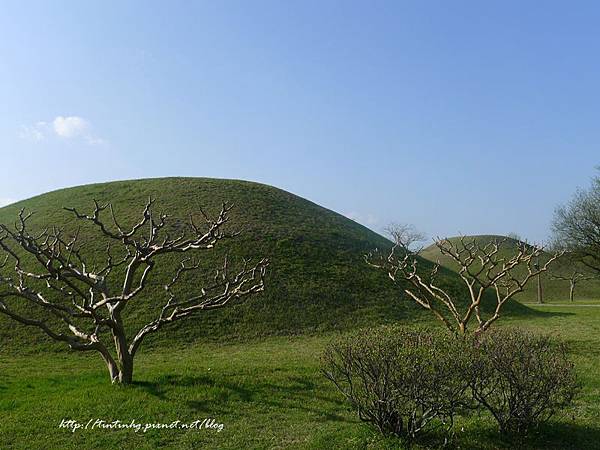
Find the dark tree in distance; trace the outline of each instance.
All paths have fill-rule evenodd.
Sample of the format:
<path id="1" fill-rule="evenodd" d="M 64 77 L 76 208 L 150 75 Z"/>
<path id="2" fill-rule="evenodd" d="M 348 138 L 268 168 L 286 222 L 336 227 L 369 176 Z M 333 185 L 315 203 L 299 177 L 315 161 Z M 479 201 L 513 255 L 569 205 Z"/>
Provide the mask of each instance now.
<path id="1" fill-rule="evenodd" d="M 557 247 L 568 251 L 584 265 L 593 272 L 600 275 L 600 176 L 598 175 L 593 178 L 590 188 L 586 190 L 578 190 L 569 203 L 561 206 L 556 209 L 553 222 L 553 245 Z"/>

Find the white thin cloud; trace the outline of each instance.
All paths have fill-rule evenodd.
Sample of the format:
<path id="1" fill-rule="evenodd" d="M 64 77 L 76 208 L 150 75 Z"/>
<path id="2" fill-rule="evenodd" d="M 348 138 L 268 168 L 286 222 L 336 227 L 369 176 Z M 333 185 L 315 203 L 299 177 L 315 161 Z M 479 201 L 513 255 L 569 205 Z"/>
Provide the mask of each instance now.
<path id="1" fill-rule="evenodd" d="M 57 135 L 63 138 L 67 138 L 67 139 L 86 135 L 89 131 L 90 125 L 88 121 L 78 116 L 71 116 L 65 117 L 61 116 L 57 116 L 52 123 L 54 131 Z"/>
<path id="2" fill-rule="evenodd" d="M 79 139 L 91 145 L 105 144 L 105 140 L 93 134 L 91 123 L 85 118 L 78 116 L 57 116 L 50 122 L 40 121 L 33 125 L 29 126 L 23 125 L 19 134 L 21 138 L 37 142 L 42 141 L 50 137 L 56 137 L 67 140 L 74 140 Z"/>
<path id="3" fill-rule="evenodd" d="M 46 122 L 38 122 L 35 124 L 30 126 L 28 125 L 22 125 L 18 136 L 22 139 L 28 140 L 36 142 L 43 141 L 46 137 L 48 127 Z"/>
<path id="4" fill-rule="evenodd" d="M 352 220 L 368 227 L 372 227 L 378 224 L 379 220 L 372 214 L 363 214 L 355 212 L 351 212 L 343 214 L 347 217 Z"/>
<path id="5" fill-rule="evenodd" d="M 89 135 L 87 136 L 84 137 L 84 138 L 87 143 L 91 145 L 102 145 L 107 143 L 107 141 L 101 138 L 95 136 Z"/>

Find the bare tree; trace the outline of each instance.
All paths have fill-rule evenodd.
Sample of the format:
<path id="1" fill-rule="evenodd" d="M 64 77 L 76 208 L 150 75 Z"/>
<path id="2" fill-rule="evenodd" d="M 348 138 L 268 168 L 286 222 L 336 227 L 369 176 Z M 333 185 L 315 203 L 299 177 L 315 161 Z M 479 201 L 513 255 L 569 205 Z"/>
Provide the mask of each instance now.
<path id="1" fill-rule="evenodd" d="M 600 274 L 600 175 L 593 179 L 591 187 L 587 190 L 579 190 L 568 204 L 557 208 L 553 221 L 554 245 L 569 251 L 580 260 L 582 264 L 596 273 Z"/>
<path id="2" fill-rule="evenodd" d="M 574 302 L 575 287 L 581 282 L 597 278 L 586 266 L 581 263 L 578 256 L 569 252 L 565 252 L 558 262 L 559 263 L 551 272 L 551 278 L 557 280 L 569 281 L 569 298 L 570 302 Z"/>
<path id="3" fill-rule="evenodd" d="M 537 276 L 534 278 L 536 278 L 537 290 L 537 300 L 538 304 L 544 304 L 543 297 L 543 296 L 542 273 L 543 272 L 538 272 Z M 538 255 L 535 259 L 535 262 L 533 266 L 535 270 L 539 269 L 540 265 L 540 259 L 544 252 L 543 253 L 543 248 L 540 248 L 540 251 Z"/>
<path id="4" fill-rule="evenodd" d="M 419 253 L 422 247 L 415 248 L 415 245 L 426 240 L 426 236 L 423 232 L 419 231 L 411 224 L 396 223 L 392 222 L 384 228 L 384 232 L 389 235 L 395 244 L 406 251 L 409 251 L 413 253 Z"/>
<path id="5" fill-rule="evenodd" d="M 373 253 L 366 255 L 366 260 L 369 265 L 386 271 L 390 279 L 401 284 L 405 293 L 418 304 L 433 313 L 450 331 L 460 334 L 466 334 L 470 320 L 475 317 L 477 324 L 475 332 L 485 331 L 495 321 L 500 317 L 502 307 L 516 294 L 522 291 L 530 279 L 547 270 L 551 263 L 559 257 L 560 253 L 553 254 L 542 264 L 535 267 L 536 260 L 543 251 L 543 247 L 531 246 L 522 242 L 518 242 L 513 252 L 501 252 L 501 248 L 507 239 L 496 239 L 484 245 L 479 244 L 477 240 L 461 236 L 458 240 L 436 239 L 435 244 L 443 255 L 447 256 L 458 265 L 457 273 L 466 286 L 469 294 L 469 300 L 465 306 L 460 304 L 460 298 L 449 289 L 445 289 L 437 279 L 440 268 L 439 262 L 426 274 L 419 273 L 421 258 L 407 251 L 397 255 L 399 246 L 394 246 L 387 257 Z M 495 298 L 495 306 L 490 316 L 485 318 L 481 305 L 487 290 L 493 291 Z"/>
<path id="6" fill-rule="evenodd" d="M 507 234 L 507 236 L 510 240 L 511 239 L 518 241 L 524 241 L 520 235 L 518 233 L 514 232 L 511 232 Z"/>
<path id="7" fill-rule="evenodd" d="M 95 200 L 92 214 L 83 214 L 72 208 L 67 208 L 80 222 L 90 224 L 99 237 L 108 241 L 104 261 L 99 263 L 97 258 L 83 256 L 79 230 L 69 237 L 61 228 L 45 228 L 40 234 L 31 234 L 27 223 L 32 214 L 21 210 L 14 228 L 0 224 L 0 248 L 7 254 L 0 270 L 0 312 L 22 324 L 39 328 L 52 339 L 66 343 L 72 349 L 82 351 L 98 351 L 107 365 L 112 383 L 127 383 L 132 382 L 134 358 L 145 337 L 166 325 L 204 311 L 222 307 L 235 300 L 241 300 L 264 290 L 264 277 L 268 262 L 265 258 L 251 266 L 246 260 L 241 268 L 232 274 L 226 259 L 209 284 L 191 295 L 181 296 L 175 293 L 174 286 L 186 273 L 200 268 L 200 262 L 190 257 L 182 259 L 174 275 L 165 287 L 166 298 L 157 317 L 130 336 L 127 332 L 123 319 L 123 311 L 141 295 L 156 264 L 163 262 L 163 255 L 191 254 L 195 250 L 211 250 L 222 239 L 236 235 L 224 231 L 232 206 L 224 203 L 217 217 L 211 218 L 202 211 L 203 223 L 201 227 L 190 215 L 189 226 L 172 238 L 166 228 L 169 218 L 166 214 L 155 215 L 152 210 L 154 201 L 150 199 L 146 204 L 140 220 L 127 230 L 117 221 L 111 204 L 101 205 Z M 108 222 L 103 218 L 107 212 L 109 216 Z"/>
<path id="8" fill-rule="evenodd" d="M 587 275 L 575 269 L 571 271 L 568 275 L 552 275 L 552 278 L 561 280 L 568 281 L 570 286 L 569 291 L 569 298 L 570 302 L 574 302 L 574 294 L 576 286 L 580 281 L 590 280 L 594 278 L 593 276 Z"/>

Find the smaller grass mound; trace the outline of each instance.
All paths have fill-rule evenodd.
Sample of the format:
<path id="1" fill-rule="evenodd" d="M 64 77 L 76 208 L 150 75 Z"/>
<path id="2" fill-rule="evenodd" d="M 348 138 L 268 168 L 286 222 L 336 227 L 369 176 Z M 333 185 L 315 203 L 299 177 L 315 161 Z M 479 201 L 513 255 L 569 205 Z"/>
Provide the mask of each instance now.
<path id="1" fill-rule="evenodd" d="M 541 280 L 543 292 L 543 300 L 549 302 L 559 302 L 563 303 L 569 301 L 569 282 L 565 280 L 554 279 L 552 274 L 569 273 L 572 269 L 569 262 L 565 259 L 559 259 L 550 266 L 549 270 L 541 275 Z M 472 241 L 483 247 L 495 240 L 502 241 L 498 257 L 512 257 L 516 252 L 519 241 L 509 237 L 497 235 L 475 235 L 466 237 L 467 241 Z M 600 279 L 582 281 L 576 285 L 575 300 L 579 302 L 587 302 L 600 300 Z M 441 253 L 437 246 L 432 244 L 421 251 L 419 255 L 432 262 L 438 262 L 444 267 L 455 272 L 459 270 L 458 264 L 449 257 Z M 519 301 L 525 303 L 537 302 L 537 278 L 529 281 L 523 292 L 516 294 L 514 298 Z M 544 251 L 539 260 L 539 264 L 544 264 L 550 257 L 550 253 Z M 457 243 L 460 237 L 450 237 L 449 241 Z M 526 270 L 522 267 L 521 274 Z"/>

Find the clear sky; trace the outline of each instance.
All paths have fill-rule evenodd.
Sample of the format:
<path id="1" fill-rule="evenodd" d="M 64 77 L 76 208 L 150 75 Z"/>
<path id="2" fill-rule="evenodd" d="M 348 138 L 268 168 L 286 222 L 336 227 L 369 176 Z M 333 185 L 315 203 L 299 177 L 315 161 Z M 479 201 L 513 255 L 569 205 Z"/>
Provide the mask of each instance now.
<path id="1" fill-rule="evenodd" d="M 247 179 L 275 185 L 351 217 L 377 231 L 390 221 L 413 223 L 431 236 L 514 232 L 537 242 L 547 237 L 554 206 L 569 199 L 578 186 L 585 187 L 600 161 L 600 2 L 449 1 L 281 1 L 145 2 L 101 1 L 3 1 L 0 17 L 0 202 L 5 203 L 62 187 L 109 180 L 166 176 L 198 176 Z"/>

